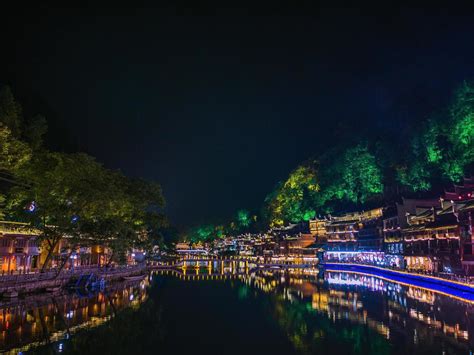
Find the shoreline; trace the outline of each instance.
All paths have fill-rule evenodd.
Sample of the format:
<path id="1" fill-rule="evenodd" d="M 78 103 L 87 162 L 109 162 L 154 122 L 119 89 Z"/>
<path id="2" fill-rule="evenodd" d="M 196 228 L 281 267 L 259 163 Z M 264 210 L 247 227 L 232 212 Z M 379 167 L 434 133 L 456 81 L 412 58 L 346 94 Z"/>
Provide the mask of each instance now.
<path id="1" fill-rule="evenodd" d="M 72 272 L 65 270 L 58 276 L 53 272 L 28 275 L 17 275 L 4 279 L 0 279 L 0 294 L 2 300 L 14 299 L 22 295 L 26 295 L 38 293 L 51 293 L 51 290 L 62 290 L 75 278 L 79 277 L 84 274 L 93 274 L 98 278 L 104 279 L 107 283 L 123 279 L 126 277 L 142 275 L 148 269 L 143 265 L 137 265 L 139 266 L 110 269 L 100 268 L 92 268 L 81 270 L 76 270 Z"/>

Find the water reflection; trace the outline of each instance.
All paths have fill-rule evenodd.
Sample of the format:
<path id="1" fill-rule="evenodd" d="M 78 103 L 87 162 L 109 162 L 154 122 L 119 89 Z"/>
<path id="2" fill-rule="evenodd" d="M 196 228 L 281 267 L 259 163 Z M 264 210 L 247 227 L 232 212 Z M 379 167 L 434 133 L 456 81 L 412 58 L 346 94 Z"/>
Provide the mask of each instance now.
<path id="1" fill-rule="evenodd" d="M 263 354 L 315 354 L 389 354 L 393 353 L 468 354 L 474 347 L 473 311 L 470 304 L 426 290 L 393 283 L 367 275 L 336 272 L 320 272 L 316 269 L 277 270 L 242 268 L 234 266 L 214 268 L 194 268 L 183 270 L 162 270 L 149 276 L 150 288 L 144 283 L 88 298 L 64 295 L 31 304 L 0 306 L 9 314 L 2 317 L 2 349 L 10 349 L 26 343 L 51 341 L 55 344 L 38 349 L 46 353 L 51 350 L 75 353 L 147 353 L 159 350 L 160 354 L 175 354 L 205 351 L 209 354 Z M 101 323 L 105 326 L 89 329 Z"/>
<path id="2" fill-rule="evenodd" d="M 404 335 L 412 334 L 415 345 L 421 332 L 426 333 L 426 328 L 434 336 L 444 338 L 450 342 L 454 340 L 463 348 L 469 347 L 470 334 L 469 330 L 472 317 L 472 308 L 469 304 L 445 296 L 441 296 L 429 290 L 403 286 L 368 276 L 353 274 L 336 273 L 328 272 L 325 277 L 328 283 L 334 288 L 341 289 L 341 286 L 352 286 L 355 290 L 365 288 L 377 294 L 386 301 L 382 314 L 374 313 L 387 331 L 392 327 L 396 331 L 402 329 Z M 365 309 L 371 309 L 368 305 L 360 305 Z"/>
<path id="3" fill-rule="evenodd" d="M 146 285 L 148 280 L 114 284 L 108 287 L 107 291 L 93 294 L 83 294 L 62 292 L 53 294 L 30 295 L 27 298 L 0 302 L 0 350 L 15 354 L 36 348 L 38 346 L 52 343 L 67 339 L 82 329 L 90 329 L 98 326 L 106 322 L 119 311 L 126 307 L 138 307 L 146 298 Z"/>
<path id="4" fill-rule="evenodd" d="M 337 353 L 351 352 L 390 353 L 398 351 L 444 353 L 468 353 L 473 347 L 473 313 L 472 306 L 460 300 L 437 294 L 431 291 L 390 282 L 367 275 L 337 272 L 327 272 L 320 274 L 316 268 L 303 270 L 262 270 L 249 274 L 225 274 L 208 278 L 203 274 L 187 274 L 176 271 L 168 272 L 185 281 L 220 280 L 228 280 L 237 279 L 243 283 L 238 292 L 240 297 L 250 297 L 252 289 L 257 289 L 270 295 L 269 312 L 273 314 L 276 322 L 282 327 L 297 351 L 305 353 L 311 353 L 322 349 L 333 350 Z M 341 341 L 354 344 L 345 350 Z M 374 332 L 376 337 L 368 336 L 367 331 Z"/>

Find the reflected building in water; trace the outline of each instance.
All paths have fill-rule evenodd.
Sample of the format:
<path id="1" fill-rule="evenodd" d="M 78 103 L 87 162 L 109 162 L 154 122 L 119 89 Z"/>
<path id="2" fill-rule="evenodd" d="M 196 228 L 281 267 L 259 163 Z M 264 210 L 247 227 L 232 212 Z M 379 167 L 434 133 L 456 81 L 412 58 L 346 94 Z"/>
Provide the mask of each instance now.
<path id="1" fill-rule="evenodd" d="M 150 275 L 149 280 L 173 280 L 173 292 L 181 292 L 179 286 L 183 282 L 191 282 L 209 287 L 213 283 L 220 283 L 222 287 L 229 286 L 237 291 L 238 300 L 259 305 L 285 335 L 299 353 L 313 353 L 321 349 L 335 348 L 334 353 L 344 353 L 348 349 L 361 353 L 394 353 L 401 351 L 412 353 L 422 350 L 427 351 L 453 353 L 467 353 L 474 348 L 473 314 L 469 303 L 421 289 L 389 282 L 367 275 L 336 272 L 321 272 L 314 268 L 280 270 L 266 269 L 253 269 L 233 261 L 228 263 L 217 263 L 217 267 L 164 270 L 156 271 Z M 121 309 L 140 306 L 147 298 L 148 280 L 109 288 L 108 292 L 84 297 L 64 294 L 43 296 L 0 304 L 0 343 L 1 349 L 19 352 L 50 342 L 60 343 L 82 329 L 95 327 L 108 321 Z M 162 293 L 158 287 L 155 298 Z M 243 308 L 249 303 L 241 303 Z"/>
<path id="2" fill-rule="evenodd" d="M 147 278 L 146 280 L 111 285 L 105 293 L 101 293 L 85 295 L 61 293 L 57 294 L 46 294 L 31 296 L 24 300 L 19 299 L 10 301 L 0 302 L 0 349 L 17 354 L 23 351 L 31 350 L 38 346 L 67 339 L 79 330 L 98 326 L 110 320 L 119 310 L 129 307 L 138 307 L 147 297 L 146 291 L 148 283 Z"/>
<path id="3" fill-rule="evenodd" d="M 376 340 L 370 338 L 382 353 L 388 351 L 384 348 L 386 341 L 411 349 L 423 348 L 444 349 L 449 353 L 462 351 L 466 353 L 474 347 L 473 312 L 469 303 L 434 293 L 428 290 L 392 283 L 366 275 L 333 272 L 319 273 L 318 269 L 296 269 L 294 270 L 260 270 L 256 272 L 239 274 L 232 273 L 210 276 L 203 273 L 189 273 L 185 275 L 176 271 L 167 271 L 168 275 L 174 275 L 186 281 L 240 281 L 246 289 L 239 289 L 239 294 L 249 296 L 251 290 L 258 290 L 268 294 L 271 301 L 270 309 L 277 323 L 284 328 L 296 348 L 309 353 L 319 347 L 324 339 L 336 336 L 338 332 L 346 332 L 347 341 L 362 341 L 360 337 L 367 337 L 365 329 L 377 335 Z"/>

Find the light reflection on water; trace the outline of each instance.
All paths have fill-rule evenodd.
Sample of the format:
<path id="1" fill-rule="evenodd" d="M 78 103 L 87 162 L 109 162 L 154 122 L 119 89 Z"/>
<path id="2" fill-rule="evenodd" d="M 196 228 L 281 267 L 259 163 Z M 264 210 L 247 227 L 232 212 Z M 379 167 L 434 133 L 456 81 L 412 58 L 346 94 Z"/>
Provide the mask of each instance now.
<path id="1" fill-rule="evenodd" d="M 444 349 L 449 353 L 472 353 L 474 330 L 472 325 L 474 308 L 468 303 L 427 290 L 386 281 L 369 275 L 327 271 L 320 274 L 317 269 L 301 270 L 263 270 L 247 275 L 235 274 L 212 275 L 177 272 L 165 272 L 185 281 L 216 280 L 227 280 L 236 278 L 249 287 L 274 295 L 290 304 L 304 304 L 315 313 L 323 315 L 332 322 L 345 321 L 367 327 L 385 338 L 392 347 L 404 348 L 403 343 L 411 343 L 408 348 L 410 352 L 424 351 L 426 347 L 432 347 L 436 353 L 443 353 Z M 313 338 L 321 337 L 321 329 L 317 329 Z M 286 329 L 286 333 L 291 333 L 293 329 Z M 278 301 L 274 305 L 277 309 Z"/>
<path id="2" fill-rule="evenodd" d="M 208 353 L 240 353 L 245 350 L 247 354 L 270 352 L 274 354 L 321 353 L 341 354 L 352 353 L 368 354 L 397 353 L 455 353 L 468 354 L 473 348 L 474 322 L 472 305 L 427 290 L 397 284 L 366 275 L 336 272 L 321 273 L 316 269 L 280 270 L 255 270 L 228 265 L 224 267 L 158 271 L 150 275 L 151 289 L 144 283 L 111 291 L 108 296 L 100 294 L 88 299 L 70 296 L 51 302 L 45 301 L 36 308 L 32 305 L 20 305 L 0 308 L 3 312 L 1 346 L 2 350 L 35 342 L 44 342 L 47 336 L 53 344 L 50 348 L 67 352 L 74 347 L 77 354 L 89 350 L 87 346 L 103 346 L 102 351 L 115 347 L 114 353 L 135 353 L 141 348 L 142 352 L 155 348 L 163 354 L 176 354 L 199 350 L 201 342 Z M 136 314 L 127 314 L 116 321 L 128 324 L 127 335 L 130 339 L 122 340 L 120 347 L 113 342 L 122 335 L 112 333 L 122 331 L 114 322 L 114 315 L 130 305 L 136 308 Z M 100 331 L 101 344 L 92 343 L 97 330 L 76 333 L 75 329 L 94 327 L 110 321 L 107 329 Z M 240 324 L 225 312 L 233 312 L 248 322 Z M 258 333 L 248 331 L 252 324 L 258 325 Z M 40 309 L 45 317 L 42 323 Z M 229 326 L 232 330 L 223 331 Z"/>
<path id="3" fill-rule="evenodd" d="M 94 328 L 110 320 L 114 313 L 126 307 L 138 307 L 146 298 L 146 287 L 148 280 L 144 280 L 113 285 L 104 292 L 85 294 L 62 292 L 50 294 L 31 295 L 23 299 L 6 300 L 0 301 L 0 351 L 6 351 L 13 354 L 33 349 L 38 346 L 67 339 L 80 330 Z"/>

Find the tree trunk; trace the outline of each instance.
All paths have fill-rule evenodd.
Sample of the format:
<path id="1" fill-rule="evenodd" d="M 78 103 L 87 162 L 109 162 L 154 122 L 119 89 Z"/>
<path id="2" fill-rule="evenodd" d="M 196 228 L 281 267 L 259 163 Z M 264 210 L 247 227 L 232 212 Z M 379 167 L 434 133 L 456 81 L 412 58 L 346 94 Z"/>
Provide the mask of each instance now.
<path id="1" fill-rule="evenodd" d="M 74 248 L 71 248 L 71 250 L 67 255 L 64 261 L 62 261 L 62 262 L 56 273 L 55 278 L 57 278 L 60 274 L 62 270 L 68 261 L 70 257 L 74 251 Z"/>
<path id="2" fill-rule="evenodd" d="M 48 253 L 44 262 L 40 270 L 41 273 L 44 273 L 48 264 L 52 258 L 53 248 L 50 248 L 48 251 Z"/>
<path id="3" fill-rule="evenodd" d="M 112 251 L 112 254 L 109 259 L 106 265 L 106 267 L 109 267 L 111 263 L 112 262 L 115 255 L 115 253 L 116 252 Z"/>
<path id="4" fill-rule="evenodd" d="M 44 273 L 47 267 L 53 256 L 54 249 L 55 249 L 59 242 L 61 238 L 59 237 L 53 237 L 50 239 L 46 238 L 48 245 L 49 246 L 48 253 L 44 262 L 41 268 L 40 272 L 43 273 Z"/>

